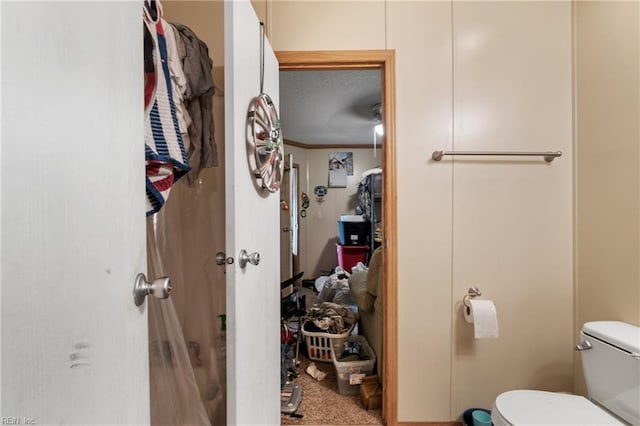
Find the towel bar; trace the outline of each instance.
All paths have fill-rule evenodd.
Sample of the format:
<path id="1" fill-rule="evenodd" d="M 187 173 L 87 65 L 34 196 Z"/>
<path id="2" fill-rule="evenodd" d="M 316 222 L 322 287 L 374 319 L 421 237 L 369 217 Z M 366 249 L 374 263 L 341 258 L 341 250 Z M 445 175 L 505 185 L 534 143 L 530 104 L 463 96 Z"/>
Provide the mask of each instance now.
<path id="1" fill-rule="evenodd" d="M 475 156 L 542 156 L 546 162 L 552 162 L 556 157 L 560 157 L 563 153 L 560 151 L 534 152 L 521 152 L 499 151 L 443 151 L 441 150 L 432 152 L 432 160 L 439 161 L 446 155 L 456 156 L 454 155 Z"/>

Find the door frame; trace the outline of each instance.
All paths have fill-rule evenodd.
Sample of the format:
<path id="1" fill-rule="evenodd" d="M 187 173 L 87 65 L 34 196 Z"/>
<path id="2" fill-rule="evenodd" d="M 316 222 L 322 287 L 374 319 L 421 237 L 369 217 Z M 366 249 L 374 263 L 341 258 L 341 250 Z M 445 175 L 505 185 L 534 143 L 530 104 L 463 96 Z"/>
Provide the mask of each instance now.
<path id="1" fill-rule="evenodd" d="M 299 214 L 300 208 L 298 207 L 297 216 L 298 231 L 295 233 L 297 242 L 296 243 L 298 248 L 298 254 L 294 256 L 292 254 L 292 264 L 293 276 L 297 275 L 300 271 L 300 241 L 299 218 L 300 220 Z M 299 203 L 300 197 L 299 195 L 300 191 L 300 176 L 299 172 L 300 168 L 299 163 L 291 163 L 291 170 L 296 169 L 296 193 L 291 196 L 296 197 L 298 201 L 298 205 L 299 207 Z"/>
<path id="2" fill-rule="evenodd" d="M 382 149 L 383 156 L 383 259 L 382 275 L 383 285 L 383 417 L 387 425 L 397 426 L 398 395 L 397 372 L 397 251 L 397 219 L 396 204 L 397 194 L 395 132 L 395 50 L 345 50 L 343 51 L 275 51 L 281 70 L 334 70 L 357 69 L 379 69 L 381 73 L 382 89 L 382 110 L 384 129 Z"/>
<path id="3" fill-rule="evenodd" d="M 281 203 L 280 207 L 281 211 L 279 227 L 280 237 L 280 248 L 281 264 L 283 266 L 282 257 L 287 256 L 290 267 L 290 271 L 284 273 L 282 266 L 280 275 L 281 281 L 288 279 L 297 275 L 300 271 L 300 240 L 299 225 L 297 231 L 293 233 L 294 229 L 293 221 L 290 218 L 295 217 L 299 222 L 299 207 L 293 212 L 294 199 L 299 206 L 299 164 L 291 162 L 288 166 L 286 162 L 280 192 L 282 193 L 285 187 L 289 186 L 289 196 L 283 200 L 289 202 L 286 213 L 288 218 L 288 223 L 282 221 L 283 217 L 282 204 L 283 199 L 281 195 Z M 288 245 L 286 253 L 283 250 L 283 235 L 284 231 L 283 225 L 289 228 L 291 233 L 289 236 L 291 243 Z M 292 249 L 294 241 L 298 248 L 298 254 L 293 256 Z M 295 170 L 295 192 L 290 190 L 292 183 Z M 287 162 L 290 154 L 285 154 L 285 160 Z M 288 185 L 285 179 L 289 178 Z M 300 223 L 296 221 L 296 226 Z M 291 236 L 295 234 L 295 239 Z"/>

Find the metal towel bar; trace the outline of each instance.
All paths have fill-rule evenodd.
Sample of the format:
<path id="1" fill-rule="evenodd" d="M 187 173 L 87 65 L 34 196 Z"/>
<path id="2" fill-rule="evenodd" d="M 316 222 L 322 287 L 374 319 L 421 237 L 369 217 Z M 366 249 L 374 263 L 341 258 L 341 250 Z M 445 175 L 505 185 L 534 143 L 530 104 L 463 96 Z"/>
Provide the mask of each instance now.
<path id="1" fill-rule="evenodd" d="M 555 157 L 560 157 L 563 153 L 560 151 L 534 152 L 520 152 L 498 151 L 434 151 L 432 155 L 432 160 L 439 161 L 446 155 L 456 156 L 454 155 L 477 156 L 542 156 L 546 162 L 552 162 Z"/>

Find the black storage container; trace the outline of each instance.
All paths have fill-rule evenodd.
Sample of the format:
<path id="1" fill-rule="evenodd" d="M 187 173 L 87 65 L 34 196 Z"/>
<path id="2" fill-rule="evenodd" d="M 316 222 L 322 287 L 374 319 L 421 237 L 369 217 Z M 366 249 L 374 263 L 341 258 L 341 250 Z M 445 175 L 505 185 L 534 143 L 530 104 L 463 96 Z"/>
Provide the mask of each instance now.
<path id="1" fill-rule="evenodd" d="M 338 230 L 340 243 L 341 245 L 356 246 L 362 246 L 370 244 L 368 243 L 371 223 L 366 221 L 360 222 L 338 221 Z"/>

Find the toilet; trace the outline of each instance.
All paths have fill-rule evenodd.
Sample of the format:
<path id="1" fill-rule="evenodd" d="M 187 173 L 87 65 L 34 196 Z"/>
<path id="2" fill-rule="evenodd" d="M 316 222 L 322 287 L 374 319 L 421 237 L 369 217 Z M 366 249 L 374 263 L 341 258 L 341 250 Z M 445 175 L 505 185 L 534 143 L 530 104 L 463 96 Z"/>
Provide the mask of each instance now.
<path id="1" fill-rule="evenodd" d="M 618 321 L 598 321 L 585 323 L 581 331 L 581 343 L 575 347 L 581 352 L 584 374 L 589 398 L 569 394 L 532 390 L 513 390 L 502 393 L 495 400 L 491 414 L 493 424 L 497 426 L 524 425 L 640 425 L 640 327 Z"/>

